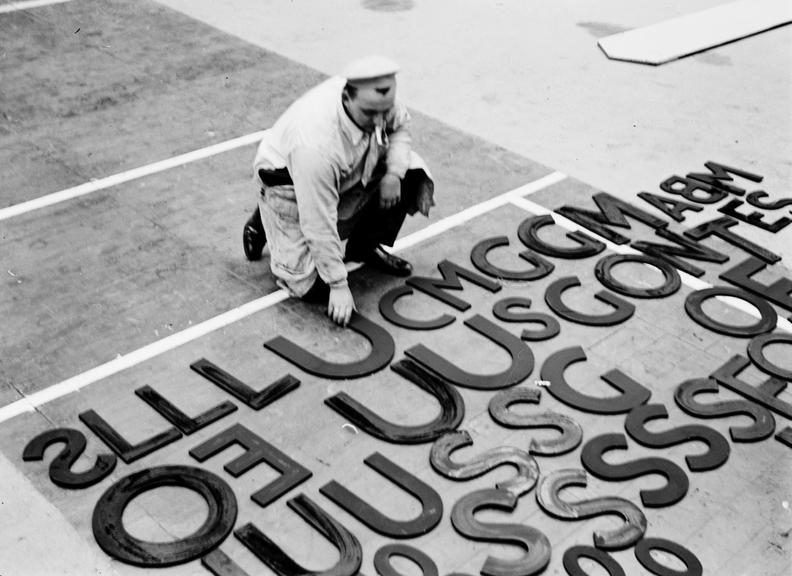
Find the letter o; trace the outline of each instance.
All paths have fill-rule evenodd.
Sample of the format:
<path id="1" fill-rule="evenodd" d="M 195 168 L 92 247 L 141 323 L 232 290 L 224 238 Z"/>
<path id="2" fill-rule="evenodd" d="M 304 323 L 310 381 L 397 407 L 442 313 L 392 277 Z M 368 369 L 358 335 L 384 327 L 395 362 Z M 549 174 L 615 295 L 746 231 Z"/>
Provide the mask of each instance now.
<path id="1" fill-rule="evenodd" d="M 221 543 L 232 530 L 237 516 L 237 501 L 229 485 L 216 475 L 208 471 L 190 466 L 173 465 L 142 470 L 120 479 L 101 496 L 94 509 L 92 524 L 94 536 L 100 547 L 113 558 L 133 565 L 145 567 L 164 567 L 184 563 L 203 556 Z M 209 508 L 208 517 L 202 526 L 191 535 L 173 542 L 151 542 L 139 539 L 128 533 L 123 524 L 122 518 L 125 508 L 138 496 L 144 492 L 163 486 L 188 488 L 203 497 Z"/>
<path id="2" fill-rule="evenodd" d="M 681 279 L 676 269 L 668 263 L 660 259 L 641 254 L 611 254 L 600 259 L 597 263 L 595 269 L 595 275 L 602 285 L 620 294 L 638 298 L 658 298 L 668 296 L 675 293 L 681 287 Z M 615 279 L 610 271 L 616 265 L 625 262 L 640 262 L 659 269 L 665 278 L 661 286 L 653 288 L 643 288 L 627 285 Z"/>
<path id="3" fill-rule="evenodd" d="M 715 287 L 699 290 L 688 295 L 685 302 L 685 310 L 692 319 L 700 325 L 717 333 L 738 337 L 749 337 L 772 331 L 777 324 L 777 314 L 774 308 L 765 300 L 738 289 L 725 286 L 715 286 Z M 705 300 L 717 296 L 731 296 L 745 301 L 758 308 L 761 318 L 755 323 L 748 326 L 736 326 L 723 323 L 713 319 L 704 313 L 702 305 Z"/>
<path id="4" fill-rule="evenodd" d="M 659 538 L 643 538 L 636 545 L 634 551 L 635 557 L 644 568 L 659 576 L 703 576 L 703 566 L 697 557 L 688 549 L 670 540 Z M 651 550 L 658 550 L 674 556 L 685 564 L 684 572 L 669 568 L 658 562 L 651 554 Z"/>
<path id="5" fill-rule="evenodd" d="M 774 333 L 760 335 L 754 338 L 749 344 L 747 348 L 748 356 L 760 370 L 772 376 L 782 379 L 792 381 L 792 371 L 783 367 L 774 364 L 767 359 L 764 354 L 764 347 L 773 343 L 783 342 L 788 344 L 792 344 L 792 335 L 788 334 Z"/>

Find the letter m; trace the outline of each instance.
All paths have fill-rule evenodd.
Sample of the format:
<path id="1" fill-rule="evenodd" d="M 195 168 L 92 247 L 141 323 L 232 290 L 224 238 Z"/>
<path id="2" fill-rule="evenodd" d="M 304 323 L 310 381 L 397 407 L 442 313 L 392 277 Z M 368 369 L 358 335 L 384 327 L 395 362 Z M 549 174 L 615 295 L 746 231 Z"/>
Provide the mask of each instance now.
<path id="1" fill-rule="evenodd" d="M 599 235 L 616 244 L 627 244 L 630 239 L 612 230 L 606 226 L 613 226 L 630 229 L 630 225 L 626 217 L 628 215 L 642 222 L 655 229 L 667 227 L 668 222 L 649 213 L 629 203 L 604 192 L 600 192 L 592 196 L 600 212 L 596 212 L 572 206 L 565 205 L 558 209 L 558 213 Z"/>
<path id="2" fill-rule="evenodd" d="M 711 161 L 706 161 L 705 166 L 711 173 L 689 173 L 686 177 L 708 184 L 717 188 L 739 196 L 743 196 L 746 190 L 730 184 L 727 184 L 733 180 L 731 173 L 756 183 L 763 181 L 763 176 L 727 166 Z"/>
<path id="3" fill-rule="evenodd" d="M 460 277 L 470 281 L 494 293 L 502 288 L 501 284 L 447 260 L 443 260 L 437 266 L 443 278 L 412 277 L 407 280 L 406 284 L 415 288 L 426 294 L 442 301 L 458 310 L 464 311 L 472 306 L 463 300 L 445 292 L 444 290 L 462 290 L 463 286 L 460 281 Z"/>

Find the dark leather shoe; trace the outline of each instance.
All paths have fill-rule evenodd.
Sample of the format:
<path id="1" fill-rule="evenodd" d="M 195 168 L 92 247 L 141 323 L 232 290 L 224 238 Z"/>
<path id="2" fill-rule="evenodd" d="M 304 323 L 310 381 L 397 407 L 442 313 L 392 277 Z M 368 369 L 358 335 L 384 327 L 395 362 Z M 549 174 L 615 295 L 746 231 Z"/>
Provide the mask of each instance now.
<path id="1" fill-rule="evenodd" d="M 246 258 L 251 261 L 256 261 L 260 259 L 266 242 L 266 236 L 261 222 L 259 208 L 257 207 L 255 211 L 245 224 L 243 231 L 243 247 Z"/>
<path id="2" fill-rule="evenodd" d="M 378 247 L 366 255 L 363 260 L 366 264 L 381 271 L 391 275 L 402 277 L 410 276 L 412 272 L 412 266 L 408 261 L 387 252 L 382 247 Z"/>

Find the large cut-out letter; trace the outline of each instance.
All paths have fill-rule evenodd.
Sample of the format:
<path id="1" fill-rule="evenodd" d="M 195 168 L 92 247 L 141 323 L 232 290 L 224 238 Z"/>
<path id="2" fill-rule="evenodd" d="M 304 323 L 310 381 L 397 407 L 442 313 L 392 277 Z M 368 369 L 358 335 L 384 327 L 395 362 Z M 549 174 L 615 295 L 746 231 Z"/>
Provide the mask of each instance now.
<path id="1" fill-rule="evenodd" d="M 534 361 L 533 354 L 530 348 L 517 337 L 480 315 L 476 315 L 468 320 L 464 320 L 464 324 L 480 334 L 486 337 L 509 353 L 511 360 L 509 367 L 500 373 L 492 374 L 476 374 L 465 371 L 437 354 L 423 344 L 419 344 L 406 350 L 405 354 L 447 380 L 460 386 L 477 389 L 495 389 L 507 387 L 520 382 L 529 376 L 533 369 Z"/>
<path id="2" fill-rule="evenodd" d="M 510 543 L 519 546 L 524 550 L 523 557 L 509 560 L 488 556 L 481 570 L 481 574 L 488 576 L 529 576 L 543 571 L 549 562 L 551 554 L 551 546 L 547 537 L 539 530 L 525 524 L 497 524 L 480 522 L 473 517 L 477 511 L 485 508 L 513 511 L 518 501 L 517 496 L 506 491 L 495 489 L 485 489 L 475 491 L 464 496 L 455 503 L 451 513 L 451 522 L 455 529 L 464 536 L 478 541 Z"/>
<path id="3" fill-rule="evenodd" d="M 775 221 L 771 223 L 765 222 L 763 213 L 754 211 L 748 214 L 743 214 L 737 210 L 743 205 L 743 201 L 734 199 L 717 209 L 722 213 L 772 233 L 776 233 L 787 226 L 792 223 L 792 219 L 785 216 L 780 217 Z"/>
<path id="4" fill-rule="evenodd" d="M 375 554 L 373 563 L 376 571 L 379 576 L 405 576 L 393 568 L 390 561 L 391 556 L 400 556 L 409 559 L 417 564 L 421 570 L 422 576 L 438 576 L 438 570 L 434 561 L 425 553 L 413 547 L 403 544 L 387 544 L 379 549 Z"/>
<path id="5" fill-rule="evenodd" d="M 445 290 L 464 290 L 459 278 L 463 278 L 491 292 L 495 293 L 502 289 L 502 285 L 461 266 L 447 260 L 443 260 L 437 265 L 442 277 L 441 279 L 415 276 L 406 280 L 407 284 L 461 311 L 468 310 L 472 306 L 463 300 L 445 292 Z"/>
<path id="6" fill-rule="evenodd" d="M 89 428 L 117 455 L 127 464 L 131 463 L 181 438 L 182 434 L 177 429 L 172 427 L 145 440 L 135 445 L 131 444 L 92 409 L 79 414 L 79 419 Z"/>
<path id="7" fill-rule="evenodd" d="M 335 565 L 328 569 L 320 571 L 311 571 L 303 567 L 295 561 L 267 536 L 252 523 L 246 524 L 234 532 L 235 536 L 260 560 L 280 576 L 353 576 L 359 572 L 362 561 L 362 550 L 359 540 L 347 529 L 304 494 L 301 494 L 287 502 L 288 506 L 329 541 L 339 551 L 339 559 Z"/>
<path id="8" fill-rule="evenodd" d="M 642 199 L 672 218 L 677 222 L 681 222 L 685 220 L 684 211 L 690 211 L 699 212 L 704 209 L 699 206 L 685 202 L 642 191 L 637 194 Z"/>
<path id="9" fill-rule="evenodd" d="M 725 255 L 697 242 L 692 241 L 681 235 L 665 229 L 659 229 L 654 232 L 662 238 L 675 242 L 678 246 L 641 241 L 633 242 L 631 247 L 646 254 L 666 261 L 677 268 L 697 277 L 704 276 L 704 270 L 680 259 L 682 257 L 702 261 L 721 263 L 726 262 L 729 258 Z"/>
<path id="10" fill-rule="evenodd" d="M 520 297 L 511 297 L 500 300 L 493 305 L 492 313 L 498 319 L 505 322 L 534 323 L 541 324 L 542 328 L 535 330 L 524 329 L 521 334 L 521 339 L 528 341 L 541 341 L 549 339 L 557 335 L 560 331 L 560 324 L 554 316 L 537 312 L 515 312 L 513 308 L 530 308 L 531 304 L 531 299 Z"/>
<path id="11" fill-rule="evenodd" d="M 50 463 L 49 474 L 51 481 L 57 486 L 67 489 L 80 489 L 89 487 L 99 482 L 110 474 L 116 466 L 117 460 L 115 454 L 99 454 L 96 458 L 94 465 L 89 469 L 81 472 L 72 472 L 71 468 L 85 450 L 87 442 L 83 433 L 77 430 L 66 428 L 59 428 L 46 431 L 38 435 L 29 442 L 23 452 L 23 461 L 39 461 L 43 459 L 46 449 L 52 444 L 61 442 L 65 444 L 61 451 Z"/>
<path id="12" fill-rule="evenodd" d="M 582 428 L 575 420 L 568 416 L 550 411 L 546 411 L 538 414 L 520 414 L 510 411 L 512 404 L 525 403 L 539 404 L 541 397 L 541 391 L 533 388 L 516 387 L 499 392 L 490 400 L 488 409 L 493 420 L 506 427 L 531 429 L 536 428 L 552 428 L 561 432 L 561 435 L 555 438 L 542 440 L 531 439 L 529 446 L 529 453 L 547 456 L 563 454 L 569 452 L 578 446 L 582 440 L 583 434 Z"/>
<path id="13" fill-rule="evenodd" d="M 603 314 L 588 314 L 569 308 L 562 300 L 562 293 L 569 288 L 582 285 L 576 276 L 569 276 L 557 279 L 546 288 L 545 295 L 545 301 L 552 310 L 559 316 L 565 319 L 576 323 L 593 326 L 611 326 L 624 322 L 632 316 L 636 307 L 631 303 L 605 290 L 601 290 L 595 294 L 595 298 L 610 305 L 614 308 L 611 312 Z"/>
<path id="14" fill-rule="evenodd" d="M 647 431 L 646 423 L 650 421 L 668 417 L 668 412 L 663 404 L 646 404 L 635 408 L 627 416 L 625 423 L 625 429 L 629 436 L 641 445 L 654 448 L 663 448 L 677 445 L 690 441 L 700 441 L 706 444 L 708 449 L 704 454 L 688 455 L 685 459 L 689 469 L 696 472 L 716 469 L 727 461 L 730 451 L 730 446 L 727 440 L 719 433 L 713 429 L 699 424 L 693 424 L 685 425 L 661 432 Z"/>
<path id="15" fill-rule="evenodd" d="M 792 369 L 785 368 L 772 363 L 768 360 L 764 354 L 765 345 L 781 343 L 792 344 L 792 334 L 786 333 L 770 333 L 757 336 L 752 339 L 747 348 L 748 356 L 757 367 L 766 374 L 790 381 L 792 381 Z M 786 359 L 792 358 L 792 355 L 787 354 Z"/>
<path id="16" fill-rule="evenodd" d="M 417 517 L 409 520 L 395 520 L 383 514 L 336 481 L 331 481 L 320 488 L 320 492 L 370 528 L 383 535 L 395 538 L 409 538 L 428 533 L 440 522 L 443 510 L 442 500 L 434 489 L 377 452 L 365 459 L 365 464 L 419 500 L 422 509 Z"/>
<path id="17" fill-rule="evenodd" d="M 509 239 L 504 235 L 483 240 L 475 245 L 471 253 L 471 260 L 475 267 L 482 272 L 496 278 L 513 281 L 527 281 L 540 279 L 550 274 L 555 269 L 553 264 L 530 250 L 526 250 L 519 253 L 519 257 L 530 263 L 533 267 L 526 270 L 507 270 L 494 265 L 486 259 L 488 252 L 496 247 L 509 245 Z"/>
<path id="18" fill-rule="evenodd" d="M 447 314 L 443 314 L 430 320 L 417 320 L 405 317 L 396 311 L 395 306 L 396 301 L 401 297 L 413 294 L 413 289 L 408 286 L 404 285 L 395 287 L 384 294 L 379 301 L 379 311 L 385 319 L 398 326 L 409 329 L 418 330 L 431 330 L 441 328 L 454 322 L 455 318 Z"/>
<path id="19" fill-rule="evenodd" d="M 735 355 L 710 375 L 720 384 L 746 397 L 751 399 L 788 419 L 792 419 L 792 404 L 777 397 L 786 389 L 787 380 L 771 377 L 755 386 L 738 379 L 738 375 L 751 363 L 749 359 L 740 355 Z"/>
<path id="20" fill-rule="evenodd" d="M 518 237 L 525 246 L 545 255 L 563 258 L 574 259 L 584 258 L 595 255 L 605 249 L 605 244 L 580 231 L 567 232 L 566 237 L 575 242 L 578 246 L 570 247 L 559 247 L 540 238 L 539 231 L 542 227 L 554 224 L 554 218 L 550 215 L 542 215 L 528 218 L 521 223 L 518 229 Z"/>
<path id="21" fill-rule="evenodd" d="M 590 572 L 583 570 L 580 566 L 580 558 L 586 558 L 596 563 L 607 572 L 608 576 L 627 576 L 623 569 L 613 557 L 605 551 L 589 546 L 578 545 L 571 547 L 565 551 L 562 562 L 568 576 L 590 576 Z"/>
<path id="22" fill-rule="evenodd" d="M 678 406 L 687 413 L 702 418 L 715 418 L 736 415 L 745 415 L 753 419 L 753 424 L 741 427 L 735 426 L 730 427 L 729 431 L 731 439 L 735 442 L 755 442 L 769 437 L 775 431 L 775 420 L 771 412 L 758 404 L 745 399 L 724 400 L 703 404 L 695 396 L 706 393 L 717 393 L 720 388 L 717 382 L 712 378 L 697 378 L 684 381 L 675 389 L 674 398 Z"/>
<path id="23" fill-rule="evenodd" d="M 615 414 L 628 412 L 635 407 L 648 401 L 651 396 L 650 390 L 617 369 L 609 371 L 601 376 L 603 380 L 622 393 L 615 397 L 596 397 L 583 394 L 572 388 L 565 380 L 564 373 L 567 367 L 573 363 L 586 360 L 586 356 L 582 347 L 574 346 L 557 351 L 548 357 L 545 361 L 540 372 L 541 378 L 552 383 L 546 389 L 557 399 L 567 405 L 583 411 L 601 414 Z"/>
<path id="24" fill-rule="evenodd" d="M 647 528 L 647 520 L 640 508 L 628 500 L 614 496 L 569 502 L 561 499 L 560 492 L 568 486 L 587 486 L 587 475 L 583 469 L 559 469 L 541 477 L 537 487 L 536 498 L 540 506 L 549 514 L 559 518 L 575 520 L 589 518 L 605 514 L 613 514 L 621 516 L 625 524 L 616 529 L 607 531 L 598 531 L 594 533 L 594 543 L 599 548 L 614 550 L 622 549 L 631 546 L 643 536 Z"/>
<path id="25" fill-rule="evenodd" d="M 446 477 L 456 480 L 465 480 L 478 477 L 504 464 L 510 464 L 517 468 L 517 476 L 496 484 L 496 488 L 519 496 L 533 489 L 539 477 L 539 468 L 535 458 L 527 452 L 512 446 L 504 446 L 491 449 L 472 458 L 463 464 L 454 462 L 451 458 L 451 454 L 456 450 L 474 443 L 467 431 L 461 430 L 446 434 L 440 438 L 433 444 L 430 454 L 430 463 L 435 470 Z"/>
<path id="26" fill-rule="evenodd" d="M 238 399 L 254 410 L 258 410 L 268 405 L 299 386 L 300 382 L 296 378 L 289 374 L 277 380 L 260 391 L 256 391 L 245 383 L 226 372 L 208 360 L 203 358 L 191 364 L 190 368 L 212 382 L 225 391 Z"/>
<path id="27" fill-rule="evenodd" d="M 278 336 L 264 343 L 264 346 L 309 373 L 323 378 L 338 379 L 359 378 L 377 371 L 387 365 L 393 357 L 395 348 L 393 338 L 385 329 L 353 311 L 348 327 L 367 338 L 370 342 L 371 350 L 368 356 L 362 360 L 346 363 L 335 363 L 324 360 L 311 353 L 284 337 Z"/>
<path id="28" fill-rule="evenodd" d="M 139 471 L 120 479 L 101 496 L 94 509 L 92 522 L 93 534 L 99 546 L 111 557 L 126 563 L 147 568 L 172 566 L 185 563 L 204 555 L 220 544 L 232 530 L 237 516 L 237 501 L 231 488 L 220 478 L 209 471 L 187 466 L 164 466 Z M 192 535 L 166 542 L 151 542 L 139 539 L 128 532 L 123 523 L 123 511 L 140 494 L 160 487 L 182 487 L 198 493 L 205 501 L 208 507 L 207 519 Z"/>
<path id="29" fill-rule="evenodd" d="M 742 290 L 725 286 L 716 286 L 704 289 L 689 293 L 685 301 L 685 311 L 696 323 L 717 333 L 737 337 L 750 337 L 772 331 L 777 323 L 777 314 L 774 308 L 765 300 Z M 703 308 L 703 301 L 716 296 L 728 296 L 743 300 L 752 305 L 759 311 L 760 317 L 753 325 L 735 325 L 722 322 L 707 315 Z"/>
<path id="30" fill-rule="evenodd" d="M 597 263 L 595 269 L 595 275 L 602 285 L 620 294 L 637 298 L 657 298 L 664 297 L 674 294 L 681 287 L 681 279 L 676 269 L 665 261 L 647 255 L 635 254 L 611 254 L 600 259 Z M 660 270 L 664 278 L 662 286 L 647 288 L 628 285 L 616 279 L 611 272 L 613 267 L 624 262 L 640 262 L 654 267 Z"/>
<path id="31" fill-rule="evenodd" d="M 738 222 L 732 218 L 724 217 L 720 217 L 702 224 L 689 230 L 684 231 L 685 235 L 695 240 L 701 240 L 710 236 L 715 236 L 769 263 L 774 263 L 781 260 L 781 256 L 774 253 L 761 246 L 746 239 L 729 230 L 729 228 L 736 226 Z"/>
<path id="32" fill-rule="evenodd" d="M 643 567 L 655 574 L 662 576 L 703 576 L 703 566 L 696 556 L 686 548 L 672 541 L 660 538 L 645 538 L 636 544 L 634 552 L 636 558 Z M 668 567 L 660 562 L 650 553 L 653 549 L 675 557 L 685 565 L 684 573 Z"/>
<path id="33" fill-rule="evenodd" d="M 673 505 L 684 498 L 689 486 L 689 481 L 683 469 L 667 459 L 655 457 L 644 458 L 617 464 L 606 463 L 603 457 L 606 452 L 628 448 L 625 436 L 620 433 L 613 433 L 600 435 L 589 440 L 583 447 L 581 454 L 581 462 L 588 472 L 601 479 L 608 480 L 615 480 L 632 479 L 648 474 L 656 473 L 665 477 L 667 484 L 661 488 L 649 490 L 642 490 L 640 494 L 642 502 L 645 507 L 661 507 Z"/>
<path id="34" fill-rule="evenodd" d="M 787 310 L 792 311 L 792 280 L 786 277 L 780 278 L 771 284 L 766 285 L 752 279 L 751 276 L 763 271 L 766 267 L 766 263 L 756 258 L 748 258 L 747 260 L 720 274 L 719 278 L 723 279 L 760 297 L 774 302 Z"/>
<path id="35" fill-rule="evenodd" d="M 195 417 L 190 417 L 148 385 L 135 390 L 135 394 L 148 404 L 184 434 L 189 435 L 237 410 L 237 408 L 233 403 L 226 401 L 209 409 Z"/>
<path id="36" fill-rule="evenodd" d="M 667 226 L 668 222 L 649 213 L 623 200 L 604 192 L 600 192 L 591 196 L 600 212 L 598 212 L 567 205 L 561 207 L 556 211 L 560 214 L 616 244 L 624 244 L 629 242 L 629 238 L 615 232 L 606 226 L 614 226 L 630 229 L 630 225 L 626 217 L 628 215 L 655 229 Z"/>
<path id="37" fill-rule="evenodd" d="M 373 436 L 389 442 L 400 444 L 415 444 L 433 441 L 443 434 L 456 428 L 463 419 L 465 410 L 463 398 L 455 388 L 443 379 L 431 373 L 411 360 L 405 359 L 391 365 L 391 369 L 406 378 L 437 399 L 440 405 L 440 414 L 430 422 L 416 426 L 407 426 L 392 423 L 382 418 L 343 392 L 326 399 L 324 403 L 340 414 L 360 429 Z"/>
<path id="38" fill-rule="evenodd" d="M 265 462 L 282 474 L 281 476 L 253 494 L 251 498 L 262 507 L 266 507 L 271 502 L 311 477 L 312 473 L 304 467 L 251 431 L 240 424 L 236 424 L 192 449 L 188 453 L 200 463 L 233 445 L 241 445 L 246 452 L 225 465 L 224 469 L 235 478 L 261 463 Z"/>
<path id="39" fill-rule="evenodd" d="M 704 166 L 711 172 L 707 173 L 688 173 L 686 177 L 703 182 L 715 187 L 736 195 L 741 196 L 746 192 L 741 188 L 732 185 L 727 183 L 733 181 L 731 173 L 756 183 L 763 181 L 763 176 L 727 166 L 713 161 L 707 161 Z"/>

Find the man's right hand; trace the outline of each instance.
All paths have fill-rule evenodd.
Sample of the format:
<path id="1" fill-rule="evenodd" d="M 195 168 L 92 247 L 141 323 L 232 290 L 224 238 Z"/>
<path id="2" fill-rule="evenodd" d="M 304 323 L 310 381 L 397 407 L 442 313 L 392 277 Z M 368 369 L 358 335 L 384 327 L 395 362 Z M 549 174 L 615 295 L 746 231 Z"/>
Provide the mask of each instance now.
<path id="1" fill-rule="evenodd" d="M 354 301 L 350 289 L 346 284 L 345 286 L 331 287 L 329 295 L 327 314 L 334 322 L 342 326 L 346 326 L 350 321 L 352 313 L 355 309 Z"/>

